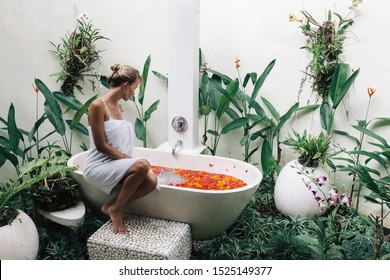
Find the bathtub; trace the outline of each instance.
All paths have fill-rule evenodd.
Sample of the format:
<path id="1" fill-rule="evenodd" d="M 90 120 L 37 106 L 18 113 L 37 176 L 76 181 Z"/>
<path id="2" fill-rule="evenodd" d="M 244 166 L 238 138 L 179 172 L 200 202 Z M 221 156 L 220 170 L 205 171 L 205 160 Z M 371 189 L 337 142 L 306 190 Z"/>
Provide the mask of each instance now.
<path id="1" fill-rule="evenodd" d="M 247 185 L 237 189 L 216 191 L 212 190 L 202 190 L 185 188 L 166 185 L 160 185 L 160 190 L 155 190 L 146 196 L 130 203 L 125 208 L 125 213 L 183 222 L 190 224 L 192 232 L 192 238 L 196 240 L 207 240 L 219 235 L 225 231 L 234 221 L 246 206 L 258 187 L 262 179 L 262 174 L 259 169 L 250 164 L 238 160 L 215 156 L 178 153 L 174 156 L 169 152 L 143 148 L 134 148 L 134 157 L 142 157 L 148 160 L 152 165 L 212 172 L 234 176 L 245 181 Z M 113 199 L 116 194 L 108 195 L 86 182 L 83 177 L 83 164 L 88 152 L 82 152 L 71 157 L 68 162 L 68 166 L 75 166 L 79 169 L 70 174 L 80 184 L 82 197 L 95 210 L 99 211 L 103 204 Z"/>

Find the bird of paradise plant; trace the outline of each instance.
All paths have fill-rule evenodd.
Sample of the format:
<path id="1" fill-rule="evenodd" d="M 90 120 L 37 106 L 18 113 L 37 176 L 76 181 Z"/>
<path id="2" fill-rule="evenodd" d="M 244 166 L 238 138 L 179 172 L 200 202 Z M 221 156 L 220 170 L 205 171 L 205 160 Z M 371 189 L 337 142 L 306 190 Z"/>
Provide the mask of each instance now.
<path id="1" fill-rule="evenodd" d="M 362 196 L 369 202 L 380 205 L 381 209 L 381 214 L 380 219 L 383 226 L 383 220 L 390 214 L 390 210 L 386 210 L 385 206 L 390 207 L 390 174 L 388 169 L 390 160 L 390 145 L 385 138 L 381 136 L 373 130 L 377 124 L 386 125 L 390 125 L 390 118 L 384 117 L 379 117 L 368 120 L 369 111 L 372 98 L 376 90 L 369 87 L 367 91 L 369 99 L 365 117 L 365 119 L 358 121 L 357 125 L 351 126 L 361 134 L 358 138 L 351 135 L 344 131 L 334 131 L 337 133 L 348 137 L 354 140 L 356 144 L 356 148 L 348 151 L 344 149 L 341 150 L 346 153 L 347 157 L 334 158 L 344 160 L 348 164 L 339 166 L 339 170 L 347 172 L 353 176 L 352 181 L 351 195 L 356 192 L 356 209 L 359 209 L 359 203 L 363 186 L 370 190 L 370 194 Z M 366 149 L 362 148 L 365 142 L 378 150 Z M 365 137 L 369 137 L 371 141 L 364 141 Z M 369 125 L 373 125 L 370 130 Z M 365 157 L 363 162 L 361 157 Z"/>

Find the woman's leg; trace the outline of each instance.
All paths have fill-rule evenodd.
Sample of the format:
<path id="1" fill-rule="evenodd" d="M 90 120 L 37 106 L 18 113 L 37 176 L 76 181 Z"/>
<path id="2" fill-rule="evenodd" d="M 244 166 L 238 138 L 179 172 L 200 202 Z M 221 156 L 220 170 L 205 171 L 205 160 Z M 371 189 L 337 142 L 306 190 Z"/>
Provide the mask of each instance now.
<path id="1" fill-rule="evenodd" d="M 138 199 L 148 194 L 154 190 L 157 186 L 158 183 L 156 175 L 152 172 L 150 170 L 147 176 L 146 176 L 144 180 L 139 187 L 130 198 L 128 202 L 126 204 L 133 201 Z"/>
<path id="2" fill-rule="evenodd" d="M 124 207 L 132 198 L 137 192 L 137 196 L 139 196 L 145 192 L 137 191 L 140 188 L 142 188 L 142 184 L 149 174 L 149 167 L 143 162 L 137 160 L 129 169 L 125 175 L 122 186 L 116 198 L 111 202 L 107 204 L 102 207 L 103 212 L 105 212 L 110 216 L 113 226 L 114 232 L 123 233 L 128 232 L 128 229 L 124 226 L 123 221 L 123 217 L 122 212 Z M 150 183 L 147 183 L 149 188 Z"/>

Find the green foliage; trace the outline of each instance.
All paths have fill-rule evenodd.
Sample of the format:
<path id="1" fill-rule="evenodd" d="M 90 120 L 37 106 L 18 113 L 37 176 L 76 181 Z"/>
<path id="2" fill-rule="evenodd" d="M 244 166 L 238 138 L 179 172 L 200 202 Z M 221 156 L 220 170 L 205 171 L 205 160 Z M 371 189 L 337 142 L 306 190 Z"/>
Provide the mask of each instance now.
<path id="1" fill-rule="evenodd" d="M 34 207 L 44 211 L 50 212 L 63 210 L 75 206 L 80 200 L 80 187 L 78 183 L 70 176 L 66 176 L 67 174 L 58 173 L 54 175 L 49 177 L 38 183 L 31 186 L 31 197 L 34 203 Z"/>
<path id="2" fill-rule="evenodd" d="M 349 76 L 349 65 L 343 62 L 340 57 L 343 53 L 347 29 L 353 24 L 353 20 L 349 17 L 343 17 L 336 13 L 328 12 L 328 16 L 326 20 L 322 22 L 317 21 L 314 17 L 304 10 L 302 13 L 304 17 L 301 21 L 294 16 L 290 19 L 301 23 L 300 28 L 306 39 L 306 44 L 301 48 L 311 53 L 312 58 L 306 69 L 305 76 L 302 80 L 300 92 L 302 91 L 303 85 L 306 80 L 306 76 L 309 76 L 312 82 L 312 88 L 322 100 L 320 111 L 320 118 L 322 127 L 329 135 L 332 127 L 335 110 L 343 99 L 359 73 L 359 69 Z"/>
<path id="3" fill-rule="evenodd" d="M 378 121 L 386 121 L 386 118 L 376 118 L 369 121 L 365 120 L 359 121 L 357 125 L 351 125 L 360 135 L 356 137 L 346 132 L 335 131 L 337 133 L 355 140 L 356 145 L 355 149 L 347 150 L 343 148 L 341 150 L 346 156 L 337 158 L 345 163 L 337 166 L 338 170 L 353 174 L 353 185 L 358 184 L 357 195 L 357 208 L 359 207 L 359 203 L 361 188 L 364 187 L 370 191 L 370 195 L 363 195 L 368 202 L 376 204 L 381 207 L 381 215 L 382 219 L 387 215 L 384 206 L 390 207 L 390 177 L 388 172 L 390 157 L 390 146 L 385 138 L 381 136 L 372 129 L 368 128 L 370 124 L 374 125 Z M 368 148 L 362 149 L 364 143 L 368 144 Z M 371 141 L 363 141 L 368 137 Z M 384 123 L 388 125 L 389 122 Z"/>
<path id="4" fill-rule="evenodd" d="M 294 236 L 291 232 L 282 230 L 284 231 L 279 231 L 271 238 L 269 247 L 267 253 L 270 259 L 275 260 L 311 260 L 315 259 L 314 253 L 310 247 L 303 241 L 296 236 Z"/>
<path id="5" fill-rule="evenodd" d="M 77 20 L 77 26 L 73 32 L 66 34 L 64 38 L 61 38 L 61 43 L 57 45 L 51 42 L 54 48 L 52 51 L 59 59 L 62 69 L 59 73 L 52 74 L 58 77 L 58 81 L 63 81 L 61 88 L 62 93 L 69 96 L 74 96 L 74 89 L 76 88 L 80 91 L 82 91 L 82 87 L 79 83 L 84 81 L 84 76 L 89 76 L 97 79 L 101 78 L 94 72 L 93 64 L 100 59 L 100 53 L 103 52 L 95 47 L 98 40 L 109 40 L 108 38 L 104 37 L 100 34 L 100 29 L 96 28 L 91 22 L 85 22 L 82 20 Z M 94 85 L 94 80 L 90 79 L 92 85 Z"/>
<path id="6" fill-rule="evenodd" d="M 8 136 L 0 136 L 0 168 L 8 160 L 15 168 L 17 175 L 20 175 L 20 166 L 25 164 L 34 159 L 32 152 L 35 147 L 37 148 L 37 157 L 40 158 L 42 153 L 50 147 L 50 144 L 39 146 L 42 141 L 47 139 L 51 135 L 55 133 L 55 129 L 46 135 L 39 138 L 35 136 L 40 126 L 44 123 L 48 116 L 44 115 L 36 121 L 32 129 L 29 131 L 19 128 L 16 122 L 16 116 L 15 109 L 12 103 L 9 108 L 7 121 L 0 117 L 0 121 L 5 125 L 4 129 L 8 132 Z"/>
<path id="7" fill-rule="evenodd" d="M 14 220 L 19 214 L 18 210 L 14 208 L 10 207 L 4 207 L 0 209 L 0 227 L 5 226 L 3 225 L 11 224 Z M 1 194 L 1 186 L 0 188 L 0 196 Z"/>
<path id="8" fill-rule="evenodd" d="M 279 165 L 281 154 L 279 135 L 283 127 L 297 111 L 313 110 L 313 107 L 305 106 L 300 108 L 298 102 L 292 105 L 285 114 L 281 115 L 271 102 L 264 97 L 258 98 L 262 86 L 276 63 L 273 59 L 259 76 L 256 72 L 251 72 L 246 74 L 244 80 L 240 79 L 239 64 L 236 64 L 238 74 L 237 78 L 233 79 L 224 74 L 206 67 L 204 64 L 201 68 L 202 75 L 199 94 L 199 112 L 205 119 L 205 132 L 203 136 L 202 143 L 207 146 L 210 152 L 215 156 L 221 136 L 233 130 L 242 128 L 243 134 L 239 144 L 244 147 L 243 157 L 245 162 L 251 162 L 253 154 L 260 149 L 261 153 L 260 161 L 264 175 L 271 177 L 280 171 Z M 208 129 L 208 117 L 214 113 L 214 124 L 212 129 Z M 224 116 L 228 116 L 231 120 L 225 126 L 221 128 L 221 121 Z M 207 144 L 208 139 L 207 134 L 209 134 L 213 140 L 211 144 Z M 259 138 L 263 140 L 261 144 L 255 143 Z M 257 99 L 261 100 L 265 107 L 261 106 Z M 247 94 L 246 91 L 251 91 L 251 94 Z"/>
<path id="9" fill-rule="evenodd" d="M 285 114 L 281 116 L 275 108 L 266 98 L 262 97 L 262 101 L 263 101 L 270 114 L 265 120 L 265 127 L 255 132 L 251 135 L 250 140 L 253 141 L 259 137 L 263 138 L 261 153 L 261 164 L 264 174 L 272 176 L 275 173 L 280 173 L 280 167 L 279 165 L 281 157 L 280 138 L 280 134 L 281 130 L 287 122 L 295 113 L 301 109 L 297 103 L 291 106 Z M 275 155 L 274 149 L 275 145 L 277 150 Z"/>
<path id="10" fill-rule="evenodd" d="M 4 184 L 3 189 L 0 193 L 0 209 L 4 207 L 10 199 L 18 193 L 25 189 L 30 187 L 34 184 L 40 182 L 53 175 L 58 173 L 72 171 L 76 169 L 75 167 L 70 167 L 66 166 L 67 157 L 50 157 L 52 158 L 40 159 L 35 159 L 22 166 L 20 169 L 20 174 L 16 180 L 10 179 Z"/>
<path id="11" fill-rule="evenodd" d="M 339 213 L 336 208 L 330 215 L 312 220 L 299 217 L 282 216 L 276 211 L 273 202 L 268 199 L 273 188 L 267 186 L 268 182 L 262 182 L 258 190 L 248 205 L 230 228 L 223 234 L 211 240 L 203 241 L 194 248 L 192 259 L 233 259 L 237 260 L 256 259 L 288 260 L 337 259 L 372 259 L 373 246 L 375 242 L 374 235 L 374 227 L 372 223 L 367 217 L 360 215 L 353 209 L 347 208 L 345 212 Z M 387 257 L 389 246 L 385 242 L 380 252 L 383 259 Z M 360 248 L 353 245 L 365 244 L 363 248 L 368 252 L 359 252 Z M 361 240 L 363 235 L 367 240 Z"/>
<path id="12" fill-rule="evenodd" d="M 142 75 L 141 83 L 140 84 L 137 100 L 134 95 L 131 100 L 135 105 L 137 110 L 138 116 L 135 122 L 135 133 L 137 138 L 143 142 L 143 147 L 147 147 L 147 122 L 151 117 L 153 112 L 157 110 L 160 100 L 155 101 L 144 111 L 144 101 L 145 93 L 149 72 L 150 65 L 151 61 L 151 56 L 149 55 L 146 60 L 144 64 Z"/>
<path id="13" fill-rule="evenodd" d="M 213 75 L 210 79 L 207 73 L 203 73 L 202 80 L 200 87 L 200 105 L 199 111 L 205 118 L 205 132 L 202 143 L 207 146 L 207 138 L 206 133 L 210 134 L 212 136 L 213 140 L 211 144 L 208 148 L 212 155 L 216 155 L 219 142 L 221 137 L 231 131 L 247 125 L 248 121 L 246 118 L 241 118 L 233 111 L 229 107 L 230 97 L 237 93 L 238 87 L 239 85 L 238 80 L 231 80 L 224 89 L 222 81 L 219 77 Z M 227 125 L 221 128 L 221 120 L 225 113 L 231 115 L 233 120 L 228 123 Z M 208 125 L 208 118 L 211 112 L 214 112 L 214 124 L 212 129 L 207 129 Z"/>
<path id="14" fill-rule="evenodd" d="M 302 135 L 293 130 L 294 136 L 289 135 L 289 137 L 282 143 L 291 147 L 294 151 L 299 154 L 298 162 L 303 165 L 309 167 L 316 167 L 320 165 L 320 164 L 324 164 L 328 157 L 328 153 L 331 141 L 331 138 L 321 133 L 316 137 L 310 134 L 305 130 Z"/>
<path id="15" fill-rule="evenodd" d="M 76 130 L 85 135 L 88 135 L 88 131 L 86 127 L 80 123 L 82 117 L 87 114 L 90 105 L 99 95 L 95 95 L 88 100 L 83 104 L 75 98 L 71 96 L 64 96 L 58 92 L 52 92 L 40 79 L 35 79 L 35 83 L 37 87 L 42 93 L 44 96 L 46 101 L 44 104 L 45 114 L 55 129 L 55 130 L 62 138 L 65 152 L 69 157 L 72 153 L 72 147 L 73 131 Z M 65 106 L 72 110 L 76 111 L 71 120 L 64 120 L 64 114 L 58 101 L 62 102 Z M 65 123 L 67 123 L 70 129 L 70 139 L 68 140 L 66 132 L 66 128 Z"/>
<path id="16" fill-rule="evenodd" d="M 312 55 L 312 58 L 309 64 L 310 77 L 313 79 L 313 89 L 324 101 L 328 101 L 329 93 L 332 77 L 336 71 L 336 67 L 341 63 L 340 56 L 344 50 L 344 42 L 346 38 L 346 30 L 353 24 L 353 20 L 347 17 L 343 17 L 333 12 L 329 11 L 327 20 L 321 23 L 315 19 L 306 11 L 301 11 L 304 17 L 304 21 L 300 27 L 301 31 L 307 39 L 306 44 L 302 49 L 309 51 Z M 338 22 L 337 24 L 331 16 L 336 15 Z"/>
<path id="17" fill-rule="evenodd" d="M 88 260 L 87 240 L 94 232 L 102 226 L 103 222 L 99 217 L 92 213 L 91 209 L 87 208 L 84 223 L 75 229 L 62 226 L 47 220 L 42 223 L 38 226 L 40 240 L 38 259 L 51 260 Z"/>
<path id="18" fill-rule="evenodd" d="M 276 61 L 272 60 L 263 71 L 259 77 L 255 72 L 247 73 L 242 83 L 239 71 L 238 72 L 238 78 L 233 79 L 219 72 L 208 69 L 207 72 L 213 73 L 214 78 L 209 79 L 209 81 L 214 88 L 221 94 L 216 112 L 216 117 L 219 121 L 223 114 L 228 114 L 232 121 L 226 125 L 228 129 L 223 129 L 219 132 L 218 130 L 214 130 L 212 135 L 216 136 L 218 140 L 220 136 L 228 131 L 239 128 L 243 128 L 243 136 L 240 141 L 241 146 L 244 146 L 244 161 L 249 162 L 251 157 L 260 147 L 251 148 L 250 143 L 258 137 L 257 135 L 253 136 L 251 130 L 257 127 L 261 123 L 267 119 L 264 111 L 256 100 L 261 88 L 274 66 Z M 253 87 L 250 95 L 246 95 L 246 87 L 251 84 L 248 82 L 251 82 Z M 211 100 L 215 100 L 217 98 L 209 97 L 211 108 L 216 107 L 211 105 Z M 209 93 L 213 94 L 217 91 L 209 91 Z M 202 99 L 207 101 L 207 95 Z M 205 106 L 208 103 L 203 102 Z M 239 66 L 236 66 L 238 71 Z"/>
<path id="19" fill-rule="evenodd" d="M 335 260 L 346 259 L 346 249 L 343 245 L 344 240 L 353 240 L 356 234 L 353 232 L 347 232 L 340 230 L 339 223 L 336 216 L 337 207 L 330 216 L 326 217 L 315 217 L 314 221 L 311 223 L 311 227 L 312 233 L 305 235 L 300 235 L 299 238 L 307 243 L 310 248 L 314 251 L 316 255 L 315 259 L 330 260 Z"/>
<path id="20" fill-rule="evenodd" d="M 329 95 L 331 102 L 331 106 L 328 100 L 323 100 L 320 109 L 320 118 L 322 127 L 329 135 L 332 128 L 334 115 L 337 108 L 344 97 L 355 80 L 361 69 L 355 71 L 348 78 L 349 64 L 341 63 L 336 66 L 331 82 L 329 89 Z"/>
<path id="21" fill-rule="evenodd" d="M 71 155 L 72 139 L 74 129 L 84 135 L 88 135 L 88 131 L 86 127 L 80 123 L 82 117 L 86 114 L 90 104 L 98 96 L 96 95 L 83 104 L 73 97 L 64 95 L 58 92 L 52 92 L 40 79 L 35 79 L 35 83 L 38 91 L 42 92 L 45 99 L 44 107 L 45 113 L 39 118 L 37 118 L 33 126 L 29 131 L 19 128 L 16 121 L 16 111 L 12 102 L 9 108 L 8 114 L 6 119 L 0 117 L 0 120 L 5 127 L 4 128 L 7 132 L 7 136 L 0 136 L 0 167 L 8 160 L 15 168 L 17 175 L 21 174 L 20 173 L 19 167 L 27 163 L 35 158 L 42 158 L 47 152 L 49 156 L 54 149 L 58 155 L 64 151 L 67 155 Z M 53 130 L 42 136 L 38 135 L 39 128 L 48 120 L 52 124 Z M 55 133 L 59 133 L 63 141 L 63 146 L 56 145 L 56 142 L 47 142 L 47 144 L 41 144 Z M 62 103 L 70 109 L 76 111 L 72 119 L 65 119 L 65 115 L 58 101 Z M 66 124 L 67 123 L 71 131 L 69 140 L 68 140 Z M 36 155 L 32 153 L 36 147 Z"/>

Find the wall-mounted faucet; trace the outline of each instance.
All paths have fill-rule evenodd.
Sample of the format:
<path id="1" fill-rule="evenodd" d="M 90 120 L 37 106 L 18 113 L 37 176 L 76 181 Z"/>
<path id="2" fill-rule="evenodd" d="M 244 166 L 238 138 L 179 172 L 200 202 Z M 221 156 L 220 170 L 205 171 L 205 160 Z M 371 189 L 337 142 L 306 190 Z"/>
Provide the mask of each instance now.
<path id="1" fill-rule="evenodd" d="M 177 142 L 173 145 L 172 150 L 172 155 L 175 156 L 175 152 L 178 146 L 181 146 L 183 144 L 182 140 L 177 140 Z"/>

